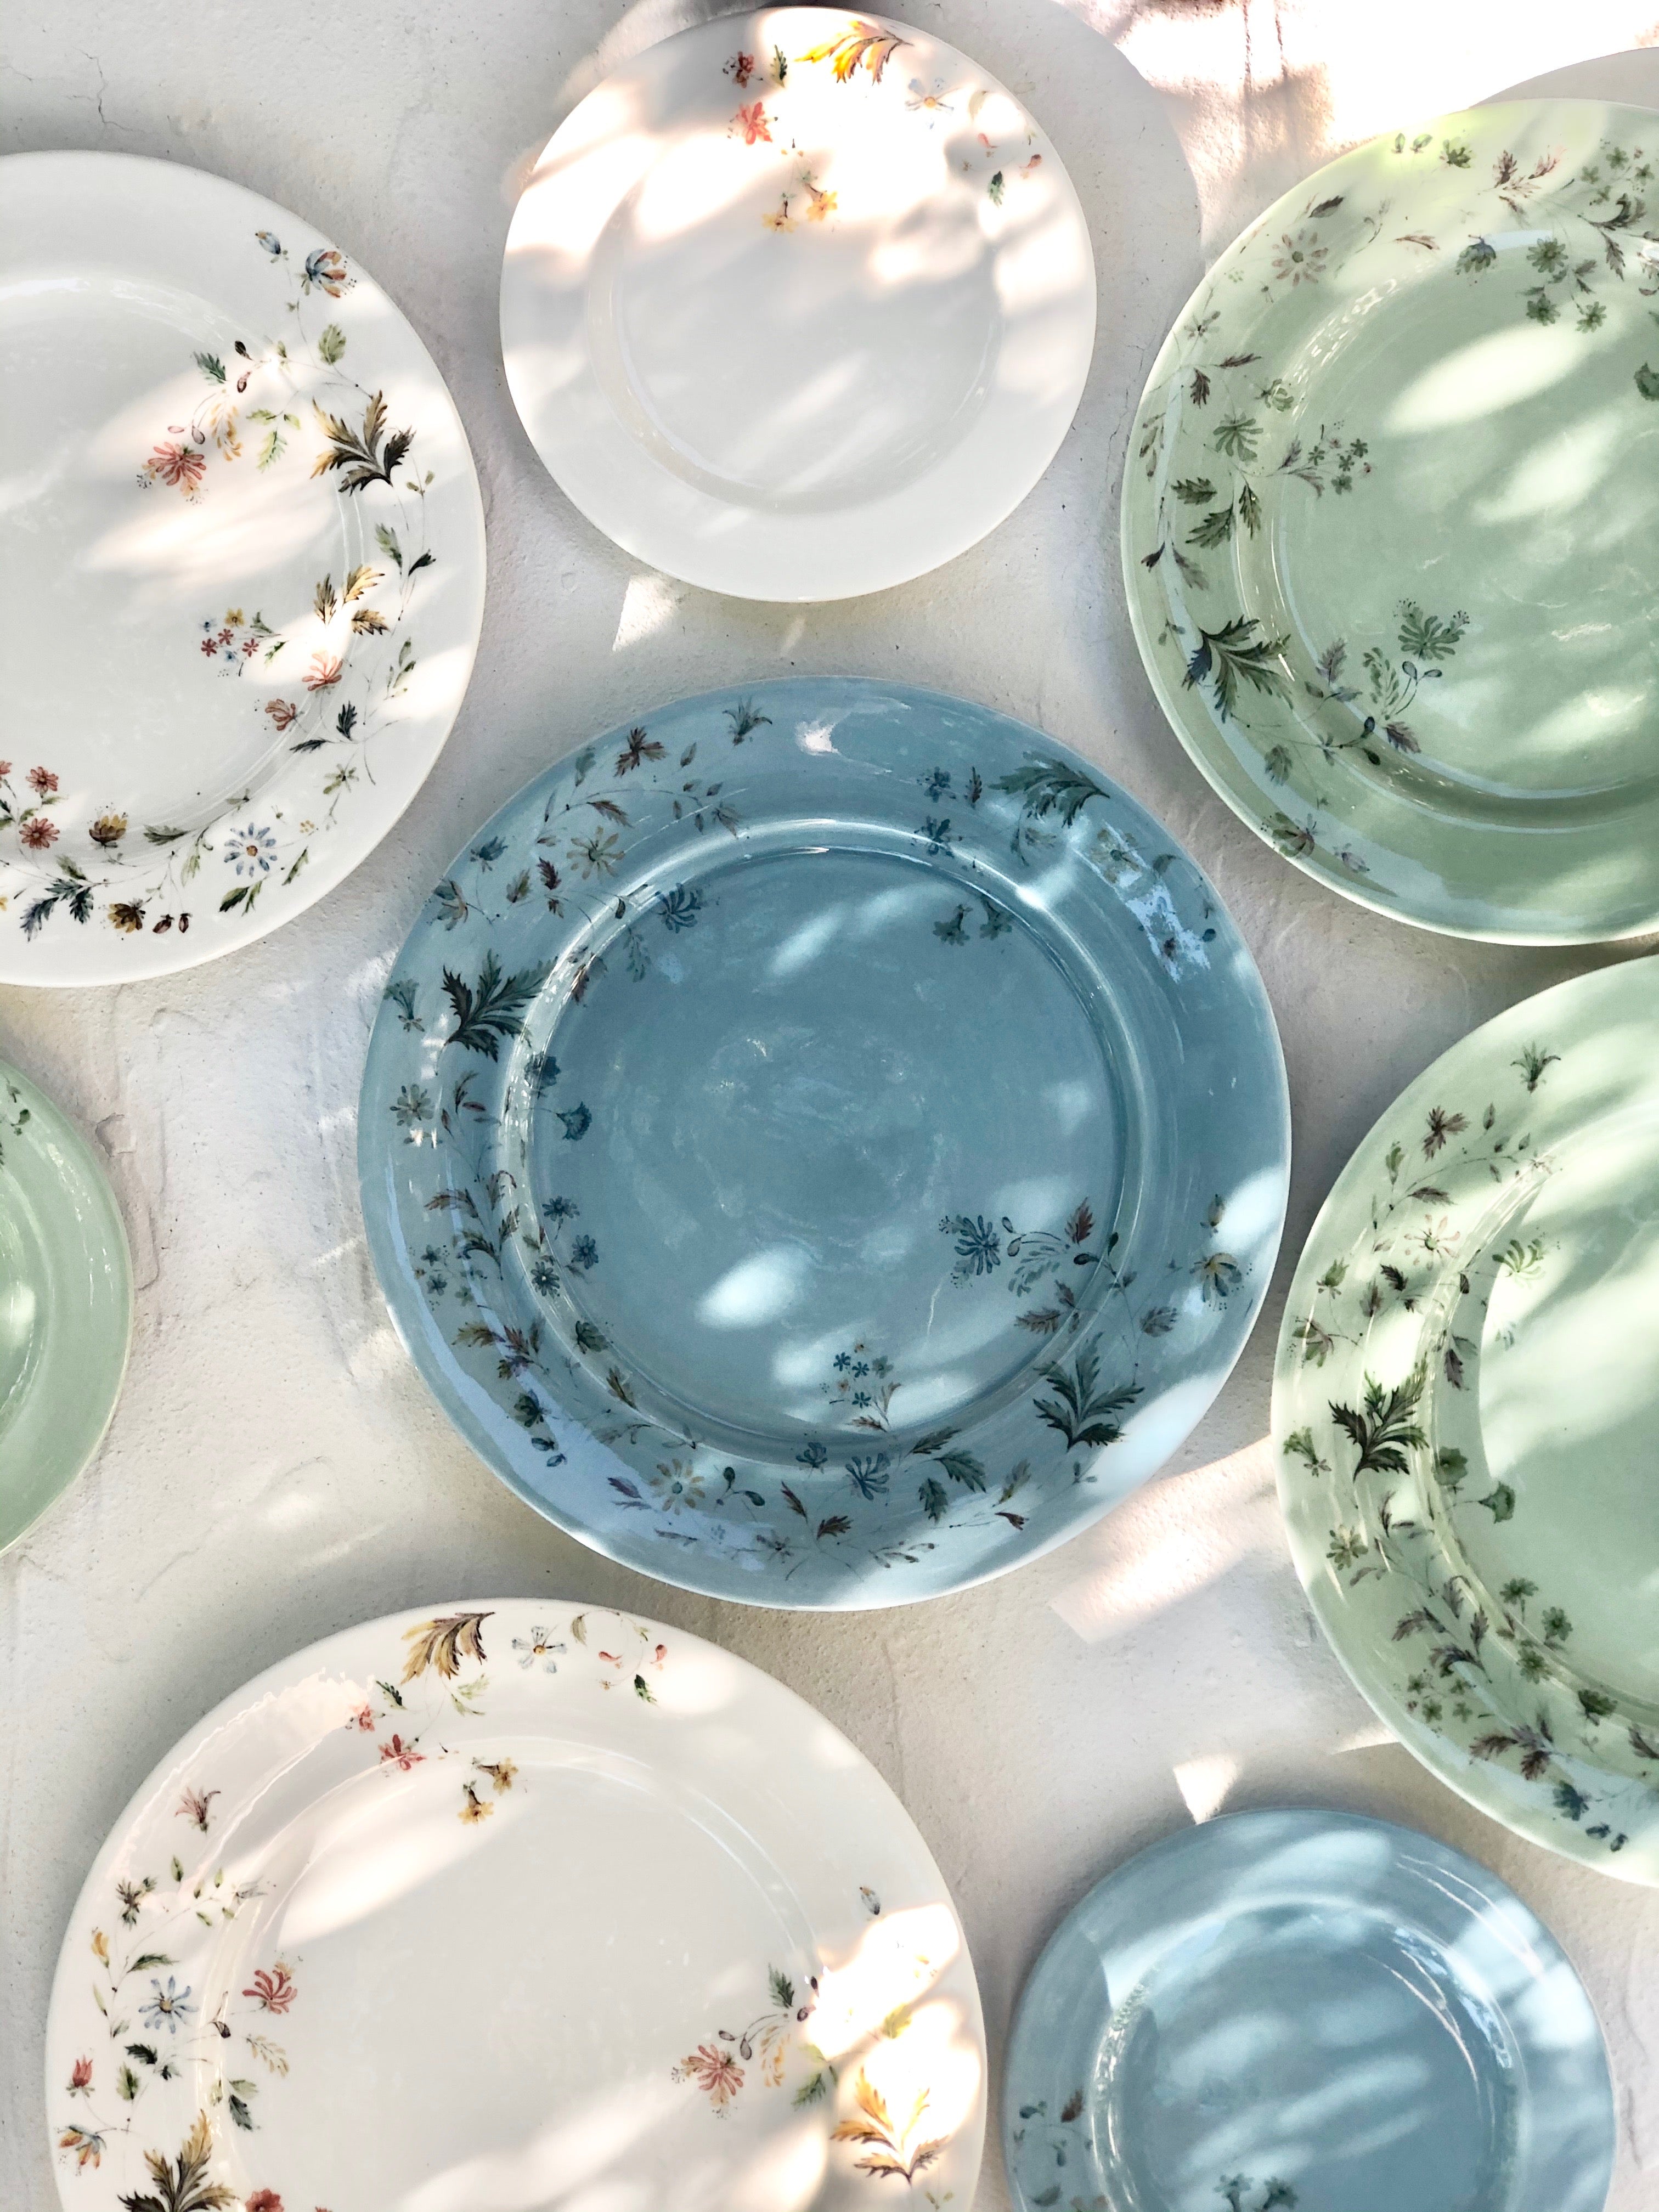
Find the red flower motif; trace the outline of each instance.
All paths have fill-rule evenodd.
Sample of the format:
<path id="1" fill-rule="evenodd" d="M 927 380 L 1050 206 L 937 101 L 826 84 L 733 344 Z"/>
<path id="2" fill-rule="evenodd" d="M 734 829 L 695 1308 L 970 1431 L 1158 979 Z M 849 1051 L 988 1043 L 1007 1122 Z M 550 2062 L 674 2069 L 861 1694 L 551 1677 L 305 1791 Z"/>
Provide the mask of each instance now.
<path id="1" fill-rule="evenodd" d="M 414 1764 L 422 1762 L 425 1757 L 410 1746 L 404 1744 L 399 1734 L 394 1733 L 389 1742 L 380 1747 L 381 1762 L 394 1764 L 401 1771 L 407 1772 Z"/>
<path id="2" fill-rule="evenodd" d="M 144 465 L 146 473 L 168 485 L 180 488 L 187 497 L 193 495 L 206 470 L 205 456 L 192 446 L 174 442 L 159 443 Z"/>
<path id="3" fill-rule="evenodd" d="M 9 760 L 0 761 L 0 781 L 9 776 L 13 763 Z"/>
<path id="4" fill-rule="evenodd" d="M 280 698 L 274 698 L 266 702 L 265 711 L 271 718 L 277 732 L 284 731 L 297 719 L 301 710 L 297 704 Z"/>
<path id="5" fill-rule="evenodd" d="M 372 1706 L 366 1703 L 353 1714 L 348 1725 L 363 1732 L 373 1733 L 375 1724 Z"/>
<path id="6" fill-rule="evenodd" d="M 757 100 L 750 105 L 739 106 L 735 120 L 743 131 L 744 144 L 752 145 L 762 140 L 773 143 L 763 102 Z"/>
<path id="7" fill-rule="evenodd" d="M 93 2063 L 91 2057 L 82 2057 L 74 2063 L 70 2086 L 70 2094 L 85 2092 L 92 2082 Z"/>
<path id="8" fill-rule="evenodd" d="M 216 658 L 217 648 L 215 639 L 210 636 L 203 639 L 198 647 L 204 657 Z"/>
<path id="9" fill-rule="evenodd" d="M 754 71 L 755 59 L 752 55 L 740 52 L 726 67 L 739 88 L 745 87 Z"/>
<path id="10" fill-rule="evenodd" d="M 284 2212 L 283 2201 L 278 2193 L 267 2188 L 257 2191 L 245 2201 L 245 2212 Z"/>
<path id="11" fill-rule="evenodd" d="M 59 835 L 58 825 L 46 817 L 38 815 L 22 823 L 20 831 L 20 840 L 26 849 L 42 852 L 56 842 Z"/>
<path id="12" fill-rule="evenodd" d="M 289 2010 L 298 1991 L 284 1964 L 278 1963 L 269 1972 L 256 1969 L 252 1986 L 244 1989 L 241 1995 L 256 1998 L 264 2010 L 281 2014 Z"/>
<path id="13" fill-rule="evenodd" d="M 314 692 L 331 686 L 339 681 L 343 672 L 343 662 L 338 656 L 319 650 L 313 653 L 309 667 L 303 679 L 306 688 Z"/>
<path id="14" fill-rule="evenodd" d="M 38 765 L 28 772 L 27 781 L 32 788 L 44 799 L 59 790 L 59 780 L 58 775 Z"/>
<path id="15" fill-rule="evenodd" d="M 246 658 L 251 658 L 258 652 L 259 641 L 257 636 L 252 635 L 243 641 L 240 649 Z"/>
<path id="16" fill-rule="evenodd" d="M 703 2044 L 682 2060 L 677 2072 L 708 2094 L 717 2112 L 724 2109 L 741 2088 L 744 2079 L 743 2068 L 726 2052 L 716 2045 Z"/>

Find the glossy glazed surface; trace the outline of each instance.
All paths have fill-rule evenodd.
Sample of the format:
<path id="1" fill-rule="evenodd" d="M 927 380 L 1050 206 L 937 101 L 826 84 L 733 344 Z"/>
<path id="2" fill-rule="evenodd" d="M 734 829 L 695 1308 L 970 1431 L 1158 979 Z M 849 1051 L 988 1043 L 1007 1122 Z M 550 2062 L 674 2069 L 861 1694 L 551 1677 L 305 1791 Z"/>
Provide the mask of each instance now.
<path id="1" fill-rule="evenodd" d="M 614 72 L 568 116 L 544 149 L 513 219 L 501 286 L 501 331 L 507 379 L 532 443 L 574 504 L 630 552 L 705 587 L 760 599 L 824 599 L 877 589 L 929 569 L 973 544 L 1013 508 L 1044 471 L 1070 423 L 1090 362 L 1095 325 L 1095 264 L 1078 198 L 1051 144 L 1018 101 L 976 64 L 913 25 L 817 9 L 781 9 L 695 25 Z"/>
<path id="2" fill-rule="evenodd" d="M 1322 1625 L 1358 1684 L 1410 1748 L 1475 1803 L 1523 1835 L 1633 1881 L 1659 1882 L 1659 1702 L 1650 1435 L 1659 1383 L 1650 1317 L 1659 1308 L 1659 964 L 1642 958 L 1581 978 L 1522 1003 L 1455 1046 L 1401 1095 L 1354 1155 L 1316 1222 L 1293 1283 L 1279 1349 L 1273 1412 L 1280 1488 L 1297 1564 Z"/>
<path id="3" fill-rule="evenodd" d="M 104 1170 L 84 1137 L 21 1072 L 0 1063 L 0 1549 L 17 1539 L 88 1464 L 107 1428 L 125 1373 L 131 1329 L 131 1273 L 125 1229 Z"/>
<path id="4" fill-rule="evenodd" d="M 482 505 L 459 418 L 426 350 L 392 301 L 342 253 L 287 211 L 230 183 L 175 164 L 105 154 L 43 153 L 0 161 L 0 370 L 9 395 L 0 434 L 6 506 L 0 537 L 0 672 L 14 729 L 0 772 L 0 981 L 44 983 L 119 981 L 184 968 L 247 942 L 313 902 L 380 842 L 419 787 L 459 708 L 483 616 Z"/>
<path id="5" fill-rule="evenodd" d="M 684 702 L 587 747 L 529 787 L 482 831 L 431 899 L 386 988 L 365 1076 L 358 1141 L 370 1249 L 402 1335 L 453 1420 L 520 1494 L 598 1547 L 687 1587 L 789 1606 L 898 1603 L 1008 1568 L 1090 1520 L 1161 1463 L 1197 1419 L 1242 1346 L 1272 1266 L 1283 1209 L 1289 1132 L 1278 1039 L 1253 965 L 1206 882 L 1134 802 L 1032 730 L 939 695 L 854 681 L 805 679 Z"/>
<path id="6" fill-rule="evenodd" d="M 106 2212 L 149 2190 L 192 2210 L 325 2202 L 344 2212 L 518 2212 L 583 2187 L 593 2199 L 694 2212 L 726 2206 L 781 2212 L 867 2204 L 893 2185 L 971 2198 L 982 2141 L 984 2052 L 976 1989 L 954 1908 L 919 1834 L 878 1774 L 825 1720 L 758 1670 L 692 1636 L 610 1612 L 535 1601 L 410 1613 L 344 1632 L 269 1670 L 198 1723 L 140 1789 L 97 1858 L 65 1936 L 47 2032 L 47 2110 L 64 2204 Z"/>
<path id="7" fill-rule="evenodd" d="M 1612 2167 L 1614 2108 L 1601 2033 L 1583 1986 L 1548 1931 L 1500 1881 L 1458 1851 L 1412 1831 L 1352 1815 L 1313 1811 L 1243 1813 L 1205 1823 L 1140 1853 L 1094 1888 L 1050 1940 L 1023 1994 L 1008 2051 L 1004 2141 L 1019 2212 L 1063 2204 L 1121 2212 L 1600 2212 Z"/>
<path id="8" fill-rule="evenodd" d="M 1142 400 L 1125 483 L 1121 541 L 1129 604 L 1144 660 L 1177 733 L 1224 798 L 1281 853 L 1352 897 L 1438 930 L 1523 941 L 1586 941 L 1650 930 L 1659 915 L 1658 812 L 1647 756 L 1659 684 L 1653 578 L 1659 562 L 1659 222 L 1652 214 L 1659 124 L 1649 112 L 1585 100 L 1498 103 L 1356 149 L 1283 198 L 1223 255 L 1164 344 Z"/>

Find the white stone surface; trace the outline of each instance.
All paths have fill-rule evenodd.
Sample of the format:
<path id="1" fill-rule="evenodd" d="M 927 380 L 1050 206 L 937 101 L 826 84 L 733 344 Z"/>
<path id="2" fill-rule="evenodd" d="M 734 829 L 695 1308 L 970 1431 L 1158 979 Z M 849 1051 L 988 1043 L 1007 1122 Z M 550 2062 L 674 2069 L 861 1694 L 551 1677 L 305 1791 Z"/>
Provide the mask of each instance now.
<path id="1" fill-rule="evenodd" d="M 1117 577 L 1115 514 L 1126 432 L 1147 365 L 1208 254 L 1295 178 L 1358 137 L 1514 87 L 1612 94 L 1659 108 L 1656 0 L 1103 0 L 1073 14 L 1053 0 L 912 0 L 904 11 L 992 67 L 1042 118 L 1071 168 L 1094 229 L 1103 310 L 1095 367 L 1076 426 L 1042 486 L 973 553 L 907 587 L 817 611 L 715 599 L 640 569 L 582 522 L 539 469 L 507 399 L 496 337 L 497 268 L 516 183 L 541 141 L 612 61 L 689 21 L 697 1 L 310 0 L 13 0 L 0 29 L 0 146 L 107 148 L 167 156 L 237 179 L 328 229 L 404 307 L 449 379 L 475 447 L 489 520 L 491 592 L 473 688 L 445 756 L 394 836 L 340 890 L 248 952 L 167 981 L 86 993 L 0 992 L 0 1050 L 51 1089 L 103 1145 L 128 1218 L 138 1282 L 136 1352 L 125 1395 L 99 1462 L 0 1568 L 0 2208 L 46 2212 L 54 2202 L 40 2078 L 42 2027 L 58 1940 L 84 1870 L 127 1795 L 179 1733 L 241 1680 L 301 1643 L 391 1608 L 436 1597 L 566 1592 L 649 1612 L 730 1645 L 788 1681 L 850 1734 L 904 1797 L 956 1890 L 977 1960 L 995 2069 L 1017 1988 L 1051 1926 L 1098 1875 L 1175 1826 L 1229 1806 L 1333 1803 L 1406 1820 L 1453 1841 L 1504 1875 L 1555 1929 L 1583 1972 L 1608 2033 L 1621 2112 L 1615 2212 L 1659 2205 L 1659 1900 L 1515 1840 L 1433 1782 L 1373 1721 L 1315 1632 L 1287 1560 L 1264 1449 L 1272 1348 L 1289 1267 L 1328 1183 L 1382 1104 L 1452 1039 L 1501 1007 L 1605 957 L 1462 945 L 1415 933 L 1344 902 L 1276 860 L 1214 799 L 1162 722 L 1133 653 Z M 451 1433 L 396 1344 L 366 1261 L 353 1168 L 357 1076 L 382 977 L 427 889 L 465 836 L 526 778 L 580 739 L 682 693 L 794 669 L 902 674 L 1015 713 L 1079 748 L 1159 814 L 1214 876 L 1260 961 L 1285 1034 L 1298 1156 L 1279 1282 L 1239 1370 L 1169 1476 L 1031 1569 L 957 1598 L 878 1616 L 791 1617 L 697 1601 L 609 1565 L 526 1512 Z M 993 2148 L 977 2204 L 1007 2203 Z"/>

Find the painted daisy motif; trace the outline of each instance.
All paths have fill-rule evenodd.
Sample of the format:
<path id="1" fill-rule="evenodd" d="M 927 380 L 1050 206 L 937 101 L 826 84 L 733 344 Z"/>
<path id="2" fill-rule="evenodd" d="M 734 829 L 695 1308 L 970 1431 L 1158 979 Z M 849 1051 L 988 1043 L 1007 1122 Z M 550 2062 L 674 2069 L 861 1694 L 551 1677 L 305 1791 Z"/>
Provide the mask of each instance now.
<path id="1" fill-rule="evenodd" d="M 1280 245 L 1273 257 L 1272 264 L 1275 276 L 1290 283 L 1292 289 L 1304 282 L 1316 282 L 1325 269 L 1329 250 L 1319 243 L 1317 233 L 1304 228 L 1282 235 Z"/>
<path id="2" fill-rule="evenodd" d="M 198 2008 L 191 2002 L 191 1987 L 188 1984 L 182 1990 L 177 1988 L 174 1976 L 169 1975 L 164 1990 L 159 1979 L 152 1977 L 150 1985 L 155 1996 L 139 2006 L 140 2015 L 157 2033 L 165 2025 L 170 2035 L 176 2034 L 180 2021 L 186 2021 Z"/>
<path id="3" fill-rule="evenodd" d="M 546 1673 L 557 1673 L 557 1656 L 565 1653 L 567 1647 L 563 1642 L 553 1643 L 545 1627 L 538 1625 L 532 1626 L 528 1638 L 513 1638 L 512 1649 L 520 1655 L 518 1663 L 523 1671 L 539 1664 Z"/>
<path id="4" fill-rule="evenodd" d="M 232 866 L 237 877 L 264 876 L 275 863 L 276 849 L 275 835 L 269 826 L 255 825 L 251 822 L 229 832 L 224 851 L 225 864 Z"/>

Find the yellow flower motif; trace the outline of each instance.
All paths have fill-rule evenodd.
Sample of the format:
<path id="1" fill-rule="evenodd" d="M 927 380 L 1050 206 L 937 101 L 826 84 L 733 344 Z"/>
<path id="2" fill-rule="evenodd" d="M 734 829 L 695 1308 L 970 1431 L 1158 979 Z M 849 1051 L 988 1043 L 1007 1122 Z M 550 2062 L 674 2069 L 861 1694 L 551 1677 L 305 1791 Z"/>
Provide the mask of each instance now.
<path id="1" fill-rule="evenodd" d="M 787 195 L 781 199 L 779 209 L 763 214 L 762 220 L 765 227 L 775 231 L 791 231 L 795 226 L 790 215 L 788 200 Z"/>
<path id="2" fill-rule="evenodd" d="M 489 1817 L 494 1809 L 494 1806 L 480 1799 L 473 1784 L 470 1782 L 464 1784 L 464 1802 L 458 1814 L 464 1822 L 473 1824 Z"/>
<path id="3" fill-rule="evenodd" d="M 101 1963 L 107 1965 L 109 1959 L 108 1939 L 102 1929 L 94 1929 L 91 1943 L 93 1952 Z"/>
<path id="4" fill-rule="evenodd" d="M 512 1788 L 518 1771 L 515 1763 L 511 1759 L 504 1758 L 495 1762 L 485 1762 L 476 1759 L 472 1762 L 476 1770 L 489 1778 L 497 1794 L 504 1794 Z"/>

